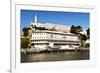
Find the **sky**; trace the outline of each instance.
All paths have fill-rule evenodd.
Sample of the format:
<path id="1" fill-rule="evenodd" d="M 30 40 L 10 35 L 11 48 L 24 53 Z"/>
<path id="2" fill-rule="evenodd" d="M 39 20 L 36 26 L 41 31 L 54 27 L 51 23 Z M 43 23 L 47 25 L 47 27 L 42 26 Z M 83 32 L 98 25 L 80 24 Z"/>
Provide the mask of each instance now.
<path id="1" fill-rule="evenodd" d="M 32 10 L 21 10 L 21 15 L 20 13 L 21 18 L 20 16 L 21 20 L 20 18 L 21 22 L 20 25 L 21 23 L 21 29 L 24 27 L 29 27 L 32 20 L 34 20 L 35 16 L 36 13 L 38 18 L 38 23 L 48 23 L 61 24 L 61 25 L 64 24 L 62 25 L 71 26 L 73 25 L 77 26 L 81 26 L 85 31 L 88 27 L 89 29 L 89 19 L 90 21 L 89 17 L 90 19 L 90 14 L 89 13 L 75 12 L 65 12 L 51 11 L 46 11 Z"/>

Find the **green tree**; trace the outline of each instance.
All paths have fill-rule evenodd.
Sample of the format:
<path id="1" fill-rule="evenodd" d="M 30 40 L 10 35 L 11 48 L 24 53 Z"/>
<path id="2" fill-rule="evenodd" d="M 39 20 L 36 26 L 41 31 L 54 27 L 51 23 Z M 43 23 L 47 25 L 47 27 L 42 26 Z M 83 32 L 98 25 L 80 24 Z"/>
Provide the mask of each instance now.
<path id="1" fill-rule="evenodd" d="M 71 28 L 70 32 L 76 34 L 78 36 L 81 43 L 81 47 L 85 46 L 84 45 L 84 43 L 87 39 L 87 36 L 79 33 L 82 31 L 82 27 L 80 26 L 76 26 L 72 25 Z"/>
<path id="2" fill-rule="evenodd" d="M 85 47 L 85 41 L 87 40 L 87 36 L 82 34 L 78 34 L 79 40 L 80 38 L 81 46 L 81 47 Z"/>
<path id="3" fill-rule="evenodd" d="M 24 37 L 28 36 L 29 33 L 28 32 L 30 28 L 26 27 L 24 27 L 22 31 L 23 31 L 23 35 Z"/>
<path id="4" fill-rule="evenodd" d="M 75 26 L 73 25 L 72 24 L 70 32 L 73 33 L 75 33 Z"/>
<path id="5" fill-rule="evenodd" d="M 87 41 L 85 40 L 87 40 L 87 36 L 86 35 L 82 35 L 81 33 L 81 40 Z"/>
<path id="6" fill-rule="evenodd" d="M 71 28 L 70 32 L 75 34 L 79 34 L 80 32 L 81 30 L 82 32 L 82 27 L 80 26 L 76 26 L 72 25 Z"/>
<path id="7" fill-rule="evenodd" d="M 21 48 L 28 48 L 29 40 L 29 38 L 21 38 Z"/>
<path id="8" fill-rule="evenodd" d="M 35 32 L 37 30 L 37 26 L 35 24 L 34 26 Z"/>
<path id="9" fill-rule="evenodd" d="M 77 26 L 75 27 L 76 31 L 75 29 L 76 33 L 77 34 L 78 34 L 82 31 L 82 27 L 81 26 Z"/>
<path id="10" fill-rule="evenodd" d="M 91 38 L 90 37 L 90 28 L 89 28 L 85 31 L 87 31 L 87 39 Z"/>

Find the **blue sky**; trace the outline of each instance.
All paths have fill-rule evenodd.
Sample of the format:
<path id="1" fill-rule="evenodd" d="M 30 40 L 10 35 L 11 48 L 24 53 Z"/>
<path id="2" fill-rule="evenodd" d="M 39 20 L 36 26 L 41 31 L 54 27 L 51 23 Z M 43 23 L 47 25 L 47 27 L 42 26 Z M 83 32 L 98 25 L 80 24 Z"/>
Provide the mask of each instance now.
<path id="1" fill-rule="evenodd" d="M 80 12 L 82 13 L 78 12 L 62 12 L 50 11 L 46 11 L 32 10 L 21 10 L 21 30 L 23 27 L 27 27 L 30 26 L 31 21 L 34 20 L 35 14 L 37 14 L 38 18 L 38 22 L 41 23 L 49 23 L 62 24 L 68 26 L 75 25 L 76 26 L 80 25 L 83 29 L 85 29 L 89 28 L 89 19 L 90 21 L 89 17 L 90 19 L 90 14 L 88 13 L 84 13 Z"/>

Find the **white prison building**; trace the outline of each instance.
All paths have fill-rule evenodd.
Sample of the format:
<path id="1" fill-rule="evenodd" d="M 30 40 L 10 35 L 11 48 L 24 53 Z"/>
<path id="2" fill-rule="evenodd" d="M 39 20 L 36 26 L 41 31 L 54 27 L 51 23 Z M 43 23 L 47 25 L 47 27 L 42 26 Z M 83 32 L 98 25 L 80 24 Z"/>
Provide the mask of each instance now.
<path id="1" fill-rule="evenodd" d="M 44 47 L 48 46 L 53 47 L 58 47 L 56 46 L 61 47 L 63 47 L 61 48 L 66 47 L 71 45 L 78 46 L 80 45 L 80 42 L 78 36 L 77 36 L 74 34 L 67 32 L 56 31 L 44 30 L 40 30 L 32 32 L 32 36 L 30 40 L 31 40 L 31 44 L 30 42 L 31 46 L 32 47 L 36 47 L 44 49 Z M 33 25 L 39 26 L 37 22 L 37 15 L 35 15 L 35 19 L 34 22 L 31 23 L 31 25 L 32 25 L 35 26 Z"/>
<path id="2" fill-rule="evenodd" d="M 31 42 L 31 46 L 38 47 L 40 48 L 48 46 L 53 47 L 61 46 L 59 47 L 61 47 L 69 45 L 76 45 L 76 46 L 80 45 L 80 40 L 79 42 L 78 36 L 74 35 L 76 34 L 68 33 L 61 32 L 51 31 L 45 30 L 41 30 L 39 31 L 33 32 L 32 35 Z"/>

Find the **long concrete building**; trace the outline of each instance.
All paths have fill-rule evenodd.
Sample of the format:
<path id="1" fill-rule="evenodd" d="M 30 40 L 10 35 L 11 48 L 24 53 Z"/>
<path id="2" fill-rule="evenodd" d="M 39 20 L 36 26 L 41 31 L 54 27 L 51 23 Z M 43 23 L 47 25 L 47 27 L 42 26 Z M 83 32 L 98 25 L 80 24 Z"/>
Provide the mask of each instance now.
<path id="1" fill-rule="evenodd" d="M 80 40 L 79 42 L 78 36 L 74 35 L 76 34 L 69 33 L 59 32 L 53 31 L 43 30 L 41 31 L 42 30 L 34 32 L 32 34 L 31 42 L 31 46 L 36 47 L 43 48 L 47 46 L 54 47 L 65 47 L 69 45 L 69 46 L 72 45 L 76 46 L 80 45 Z"/>

